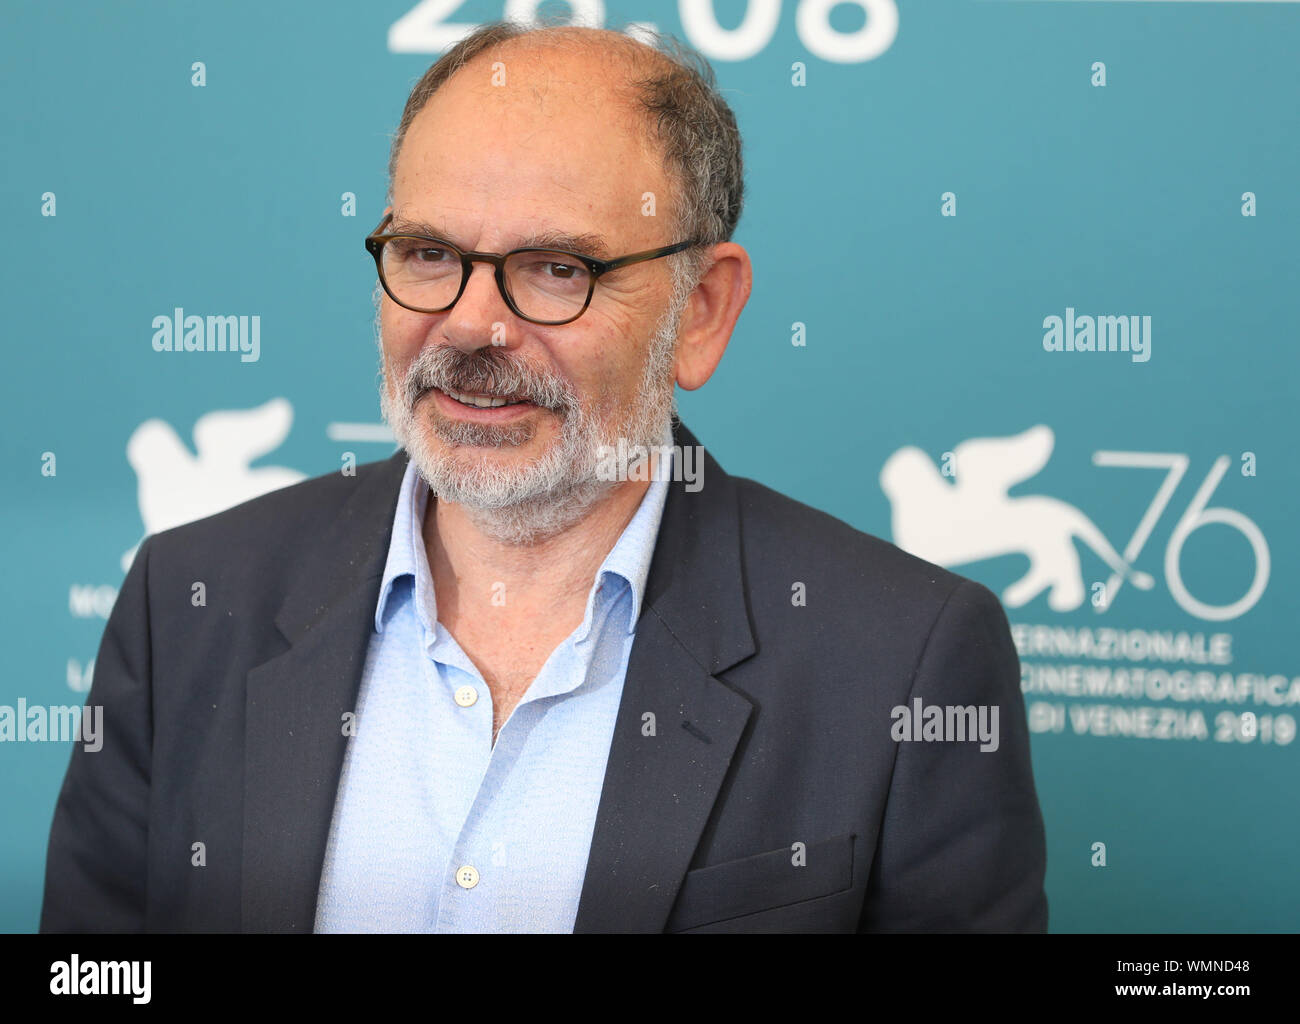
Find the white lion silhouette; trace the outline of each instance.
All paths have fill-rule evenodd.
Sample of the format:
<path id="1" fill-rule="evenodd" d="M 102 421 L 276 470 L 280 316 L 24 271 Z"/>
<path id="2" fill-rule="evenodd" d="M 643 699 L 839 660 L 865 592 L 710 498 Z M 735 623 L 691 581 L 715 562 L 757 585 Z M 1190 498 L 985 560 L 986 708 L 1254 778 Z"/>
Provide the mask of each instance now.
<path id="1" fill-rule="evenodd" d="M 295 470 L 276 466 L 251 468 L 252 461 L 278 447 L 289 433 L 293 416 L 292 405 L 281 396 L 248 410 L 216 410 L 199 417 L 193 432 L 197 456 L 191 454 L 173 428 L 163 420 L 153 418 L 139 425 L 127 442 L 127 457 L 137 476 L 139 506 L 146 536 L 223 510 L 267 492 L 298 482 L 306 476 Z M 130 569 L 138 544 L 122 556 L 122 570 Z"/>
<path id="2" fill-rule="evenodd" d="M 1080 558 L 1073 542 L 1080 539 L 1114 570 L 1143 590 L 1153 587 L 1152 577 L 1132 569 L 1085 514 L 1066 502 L 1044 496 L 1009 497 L 1009 488 L 1037 474 L 1046 465 L 1055 442 L 1051 428 L 1041 424 L 1012 437 L 969 439 L 954 448 L 955 480 L 949 484 L 927 454 L 912 445 L 897 450 L 885 463 L 879 476 L 882 489 L 891 502 L 894 542 L 906 551 L 946 567 L 1012 553 L 1025 554 L 1031 562 L 1027 575 L 1005 589 L 1002 598 L 1008 607 L 1020 607 L 1048 589 L 1048 604 L 1056 612 L 1077 609 L 1086 597 Z"/>

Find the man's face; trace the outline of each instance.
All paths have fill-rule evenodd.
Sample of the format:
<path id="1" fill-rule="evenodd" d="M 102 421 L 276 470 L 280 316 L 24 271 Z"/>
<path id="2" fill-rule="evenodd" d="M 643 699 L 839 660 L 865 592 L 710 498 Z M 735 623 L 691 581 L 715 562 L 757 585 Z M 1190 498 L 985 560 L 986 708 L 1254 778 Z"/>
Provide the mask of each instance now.
<path id="1" fill-rule="evenodd" d="M 439 314 L 412 313 L 384 296 L 380 313 L 385 416 L 438 495 L 479 509 L 558 506 L 601 492 L 593 479 L 598 447 L 626 436 L 630 444 L 657 444 L 672 411 L 672 346 L 676 328 L 669 265 L 663 259 L 624 268 L 600 277 L 588 309 L 572 323 L 545 327 L 516 318 L 498 292 L 491 265 L 478 262 L 455 307 Z M 590 57 L 550 52 L 543 56 L 507 49 L 473 61 L 445 83 L 413 121 L 402 146 L 393 183 L 393 231 L 410 230 L 445 238 L 462 249 L 503 253 L 549 235 L 583 238 L 563 247 L 605 259 L 670 244 L 668 218 L 642 215 L 647 191 L 667 213 L 670 188 L 656 153 L 642 145 L 643 125 L 626 106 L 609 96 L 608 81 L 620 71 Z M 449 393 L 507 397 L 513 404 L 484 408 L 455 399 Z M 504 62 L 505 85 L 493 85 L 493 60 Z"/>

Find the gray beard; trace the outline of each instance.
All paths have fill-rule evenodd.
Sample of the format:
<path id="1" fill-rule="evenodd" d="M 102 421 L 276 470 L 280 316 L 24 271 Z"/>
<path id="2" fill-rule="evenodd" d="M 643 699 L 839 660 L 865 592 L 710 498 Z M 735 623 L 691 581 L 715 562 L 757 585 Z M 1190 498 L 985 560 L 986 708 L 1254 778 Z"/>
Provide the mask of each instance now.
<path id="1" fill-rule="evenodd" d="M 568 382 L 547 370 L 530 368 L 489 347 L 470 356 L 446 346 L 426 347 L 409 366 L 396 398 L 376 316 L 376 334 L 381 353 L 381 412 L 397 439 L 436 498 L 462 506 L 475 527 L 503 544 L 526 545 L 554 536 L 585 517 L 619 483 L 598 478 L 601 446 L 615 447 L 622 437 L 629 447 L 664 445 L 677 411 L 673 375 L 677 334 L 688 295 L 676 295 L 654 330 L 636 398 L 621 418 L 582 405 Z M 537 460 L 505 469 L 473 448 L 521 446 L 537 433 L 532 422 L 499 426 L 449 421 L 429 413 L 418 419 L 413 406 L 429 388 L 451 379 L 459 391 L 490 391 L 525 397 L 562 417 L 561 434 Z M 435 448 L 431 434 L 442 442 Z"/>

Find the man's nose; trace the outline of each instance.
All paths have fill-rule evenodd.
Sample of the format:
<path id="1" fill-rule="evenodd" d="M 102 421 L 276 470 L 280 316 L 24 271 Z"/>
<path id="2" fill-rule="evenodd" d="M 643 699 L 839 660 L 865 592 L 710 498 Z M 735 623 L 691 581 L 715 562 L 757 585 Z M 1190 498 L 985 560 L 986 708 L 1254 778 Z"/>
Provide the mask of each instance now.
<path id="1" fill-rule="evenodd" d="M 490 263 L 472 263 L 472 268 L 459 299 L 449 312 L 443 331 L 450 340 L 468 351 L 490 345 L 501 347 L 508 346 L 511 342 L 513 314 L 505 303 L 495 279 L 495 269 Z"/>

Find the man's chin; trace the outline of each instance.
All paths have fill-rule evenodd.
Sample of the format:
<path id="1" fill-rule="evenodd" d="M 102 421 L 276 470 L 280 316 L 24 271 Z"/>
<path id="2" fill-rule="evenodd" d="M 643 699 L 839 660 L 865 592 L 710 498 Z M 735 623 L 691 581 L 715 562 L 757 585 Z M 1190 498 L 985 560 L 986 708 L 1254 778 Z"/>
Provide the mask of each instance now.
<path id="1" fill-rule="evenodd" d="M 505 543 L 517 545 L 534 543 L 561 532 L 585 516 L 608 492 L 610 484 L 572 469 L 564 473 L 552 465 L 550 472 L 540 471 L 536 463 L 521 465 L 518 460 L 499 453 L 461 450 L 452 456 L 434 456 L 427 451 L 411 456 L 438 501 L 460 507 L 483 533 Z"/>
<path id="2" fill-rule="evenodd" d="M 436 438 L 425 445 L 424 457 L 441 470 L 442 475 L 467 480 L 486 480 L 496 478 L 512 478 L 524 474 L 528 467 L 536 464 L 544 449 L 532 450 L 535 446 L 530 444 L 521 447 L 484 444 L 447 444 Z"/>
<path id="3" fill-rule="evenodd" d="M 454 463 L 480 464 L 503 472 L 537 462 L 558 442 L 558 438 L 530 417 L 528 421 L 502 425 L 450 421 L 440 417 L 421 425 L 424 446 L 433 458 Z"/>
<path id="4" fill-rule="evenodd" d="M 408 450 L 434 490 L 447 500 L 478 509 L 499 509 L 513 504 L 528 505 L 554 500 L 562 500 L 575 490 L 582 491 L 588 474 L 583 467 L 574 464 L 575 452 L 563 450 L 562 438 L 547 432 L 534 432 L 523 443 L 501 442 L 490 436 L 480 436 L 477 430 L 464 431 L 460 424 L 452 424 L 450 439 L 438 423 L 422 427 L 420 444 Z"/>

